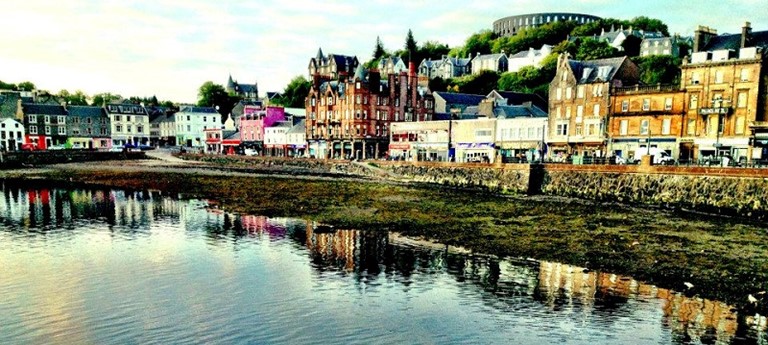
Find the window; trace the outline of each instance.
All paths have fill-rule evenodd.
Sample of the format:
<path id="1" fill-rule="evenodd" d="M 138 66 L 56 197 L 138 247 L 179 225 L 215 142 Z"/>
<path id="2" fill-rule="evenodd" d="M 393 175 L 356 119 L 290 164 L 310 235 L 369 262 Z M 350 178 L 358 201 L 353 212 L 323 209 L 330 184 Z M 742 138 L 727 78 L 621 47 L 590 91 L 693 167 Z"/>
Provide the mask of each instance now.
<path id="1" fill-rule="evenodd" d="M 581 120 L 583 116 L 583 107 L 582 105 L 578 105 L 577 108 L 577 112 L 576 116 L 577 118 L 576 122 L 581 121 Z"/>
<path id="2" fill-rule="evenodd" d="M 64 124 L 65 122 L 65 116 L 58 116 L 57 119 L 57 123 L 60 124 Z"/>
<path id="3" fill-rule="evenodd" d="M 572 93 L 572 87 L 567 87 L 565 90 L 565 98 L 567 99 L 571 99 Z"/>
<path id="4" fill-rule="evenodd" d="M 51 121 L 50 117 L 49 115 L 45 115 L 44 118 L 44 120 L 45 124 L 49 124 Z"/>
<path id="5" fill-rule="evenodd" d="M 36 134 L 38 133 L 37 128 L 37 126 L 35 125 L 31 125 L 29 128 L 30 135 L 31 134 Z"/>
<path id="6" fill-rule="evenodd" d="M 597 117 L 600 116 L 600 106 L 599 104 L 595 104 L 593 107 L 593 116 Z"/>
<path id="7" fill-rule="evenodd" d="M 627 135 L 628 129 L 628 120 L 621 120 L 620 125 L 620 135 Z"/>
<path id="8" fill-rule="evenodd" d="M 37 116 L 35 115 L 28 115 L 28 119 L 29 123 L 36 123 L 37 121 Z"/>
<path id="9" fill-rule="evenodd" d="M 136 128 L 137 133 L 143 133 L 143 126 L 140 126 L 140 125 L 136 127 L 137 129 Z"/>
<path id="10" fill-rule="evenodd" d="M 744 130 L 745 118 L 742 116 L 736 117 L 734 130 L 735 134 L 739 135 L 744 134 Z"/>
<path id="11" fill-rule="evenodd" d="M 559 86 L 556 90 L 556 98 L 557 100 L 561 100 L 562 98 L 562 88 L 559 88 Z"/>
<path id="12" fill-rule="evenodd" d="M 748 94 L 745 90 L 744 92 L 739 92 L 737 98 L 737 107 L 740 108 L 746 108 L 747 106 L 747 102 Z"/>
<path id="13" fill-rule="evenodd" d="M 116 125 L 115 130 L 117 132 L 122 132 L 122 126 L 120 125 Z"/>
<path id="14" fill-rule="evenodd" d="M 671 119 L 670 119 L 667 118 L 662 120 L 662 134 L 665 135 L 669 135 L 671 131 Z"/>
<path id="15" fill-rule="evenodd" d="M 643 99 L 642 108 L 643 111 L 649 111 L 650 109 L 650 103 L 651 105 L 650 99 L 646 98 L 647 99 Z"/>
<path id="16" fill-rule="evenodd" d="M 490 137 L 491 135 L 491 130 L 476 130 L 476 137 Z"/>
<path id="17" fill-rule="evenodd" d="M 577 88 L 577 98 L 584 98 L 585 86 L 583 85 L 579 85 Z"/>
<path id="18" fill-rule="evenodd" d="M 115 115 L 114 117 L 116 122 L 119 121 L 121 121 L 121 116 L 119 115 Z"/>
<path id="19" fill-rule="evenodd" d="M 665 98 L 664 101 L 664 110 L 672 110 L 672 98 Z"/>
<path id="20" fill-rule="evenodd" d="M 698 95 L 694 94 L 693 93 L 690 97 L 690 109 L 697 109 L 698 107 Z"/>
<path id="21" fill-rule="evenodd" d="M 700 82 L 700 77 L 698 72 L 692 72 L 691 75 L 691 84 L 699 84 Z"/>
<path id="22" fill-rule="evenodd" d="M 562 109 L 559 105 L 557 108 L 556 106 L 556 118 L 560 119 L 561 117 L 562 119 Z"/>
<path id="23" fill-rule="evenodd" d="M 556 129 L 556 135 L 563 136 L 567 135 L 568 131 L 568 124 L 557 124 Z"/>
<path id="24" fill-rule="evenodd" d="M 643 120 L 641 121 L 640 130 L 640 134 L 643 135 L 648 135 L 649 133 L 649 120 Z"/>
<path id="25" fill-rule="evenodd" d="M 189 115 L 187 115 L 186 118 L 187 121 L 191 121 L 191 116 Z"/>
<path id="26" fill-rule="evenodd" d="M 203 118 L 203 122 L 207 122 L 207 116 L 204 116 Z"/>
<path id="27" fill-rule="evenodd" d="M 715 72 L 714 81 L 714 83 L 723 83 L 723 72 L 720 70 L 719 70 Z"/>
<path id="28" fill-rule="evenodd" d="M 355 101 L 356 99 L 356 104 L 361 104 L 361 95 L 356 95 L 355 98 L 356 96 Z"/>
<path id="29" fill-rule="evenodd" d="M 588 136 L 592 136 L 597 134 L 596 127 L 596 125 L 594 124 L 588 124 L 587 128 L 587 132 L 586 135 Z"/>
<path id="30" fill-rule="evenodd" d="M 749 69 L 745 68 L 742 68 L 740 71 L 740 81 L 744 82 L 749 81 L 750 73 Z"/>
<path id="31" fill-rule="evenodd" d="M 629 108 L 629 101 L 627 100 L 623 100 L 622 103 L 621 111 L 623 112 L 627 112 Z"/>
<path id="32" fill-rule="evenodd" d="M 575 126 L 575 135 L 577 136 L 581 136 L 583 135 L 583 131 L 582 124 L 578 123 Z"/>
<path id="33" fill-rule="evenodd" d="M 126 130 L 128 132 L 132 132 L 132 127 L 131 125 L 127 125 Z"/>
<path id="34" fill-rule="evenodd" d="M 58 129 L 58 134 L 61 135 L 66 135 L 66 127 L 62 126 L 59 126 Z"/>
<path id="35" fill-rule="evenodd" d="M 46 135 L 50 135 L 51 133 L 51 127 L 49 126 L 45 126 L 45 133 Z"/>
<path id="36" fill-rule="evenodd" d="M 696 132 L 696 119 L 690 119 L 688 120 L 687 129 L 687 135 L 692 136 L 694 136 Z"/>
<path id="37" fill-rule="evenodd" d="M 570 107 L 566 107 L 566 118 L 570 119 L 571 117 L 571 107 L 569 106 Z"/>

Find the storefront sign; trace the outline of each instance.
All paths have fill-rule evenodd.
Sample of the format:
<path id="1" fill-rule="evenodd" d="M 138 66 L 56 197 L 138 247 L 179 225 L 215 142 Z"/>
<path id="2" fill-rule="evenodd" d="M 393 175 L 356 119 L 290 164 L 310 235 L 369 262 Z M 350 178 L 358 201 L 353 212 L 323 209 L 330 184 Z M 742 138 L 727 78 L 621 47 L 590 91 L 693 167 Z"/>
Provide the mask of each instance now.
<path id="1" fill-rule="evenodd" d="M 390 143 L 389 145 L 389 149 L 392 150 L 410 150 L 411 146 L 409 143 Z"/>
<path id="2" fill-rule="evenodd" d="M 700 111 L 699 111 L 701 115 L 722 114 L 728 114 L 730 108 L 726 107 L 722 107 L 720 108 L 700 108 Z"/>
<path id="3" fill-rule="evenodd" d="M 464 149 L 490 149 L 494 148 L 494 143 L 460 143 L 459 142 L 458 147 Z"/>

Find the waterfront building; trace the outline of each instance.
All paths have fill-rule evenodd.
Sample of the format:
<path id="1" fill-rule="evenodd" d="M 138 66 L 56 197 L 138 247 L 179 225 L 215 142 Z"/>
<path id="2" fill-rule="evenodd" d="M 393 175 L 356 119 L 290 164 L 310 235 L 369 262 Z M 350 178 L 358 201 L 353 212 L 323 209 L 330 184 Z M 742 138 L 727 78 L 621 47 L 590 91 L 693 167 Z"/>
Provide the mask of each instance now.
<path id="1" fill-rule="evenodd" d="M 494 133 L 494 146 L 503 162 L 536 161 L 540 160 L 546 151 L 546 146 L 548 123 L 548 116 L 546 111 L 530 103 L 522 105 L 507 105 L 505 99 L 487 98 L 478 107 L 478 115 L 496 119 L 496 127 Z"/>
<path id="2" fill-rule="evenodd" d="M 306 129 L 306 120 L 302 117 L 294 121 L 295 123 L 289 130 L 287 133 L 287 145 L 288 155 L 292 157 L 302 157 L 306 156 L 307 152 Z"/>
<path id="3" fill-rule="evenodd" d="M 559 21 L 573 21 L 579 24 L 585 24 L 600 20 L 601 18 L 597 16 L 586 14 L 572 13 L 547 12 L 543 13 L 538 13 L 515 15 L 502 18 L 494 21 L 492 27 L 494 33 L 498 36 L 512 36 L 517 34 L 520 30 L 538 27 L 542 25 Z"/>
<path id="4" fill-rule="evenodd" d="M 766 91 L 768 84 L 765 53 L 768 46 L 768 31 L 753 32 L 749 22 L 743 26 L 741 34 L 718 35 L 716 30 L 701 26 L 695 30 L 693 52 L 689 60 L 685 60 L 682 65 L 681 88 L 686 91 L 688 105 L 685 120 L 685 140 L 690 142 L 690 148 L 695 159 L 717 158 L 728 155 L 739 161 L 763 160 L 768 158 L 768 110 L 766 110 Z"/>
<path id="5" fill-rule="evenodd" d="M 231 117 L 234 121 L 234 127 L 239 129 L 240 125 L 239 122 L 242 117 L 246 112 L 246 107 L 249 114 L 257 110 L 262 110 L 265 106 L 264 102 L 260 101 L 240 100 L 233 108 L 230 113 Z"/>
<path id="6" fill-rule="evenodd" d="M 285 108 L 269 106 L 263 109 L 259 106 L 247 105 L 244 108 L 244 114 L 240 118 L 238 131 L 240 132 L 240 139 L 244 148 L 254 150 L 258 154 L 264 154 L 264 140 L 265 128 L 271 126 L 276 122 L 281 121 L 286 121 Z"/>
<path id="7" fill-rule="evenodd" d="M 500 54 L 482 54 L 478 53 L 470 62 L 471 70 L 472 75 L 477 75 L 484 71 L 491 71 L 499 73 L 507 72 L 509 64 L 508 57 L 503 50 Z"/>
<path id="8" fill-rule="evenodd" d="M 222 153 L 230 155 L 240 152 L 241 146 L 240 132 L 237 130 L 224 129 L 222 135 L 223 138 L 221 142 L 222 149 Z"/>
<path id="9" fill-rule="evenodd" d="M 103 107 L 95 106 L 67 106 L 66 111 L 67 111 L 69 120 L 66 125 L 68 137 L 66 145 L 68 147 L 95 149 L 107 149 L 112 147 L 109 117 Z"/>
<path id="10" fill-rule="evenodd" d="M 54 145 L 65 145 L 67 138 L 66 117 L 67 115 L 65 107 L 61 105 L 30 103 L 23 103 L 21 108 L 26 136 L 25 143 L 35 144 L 38 149 L 45 149 Z"/>
<path id="11" fill-rule="evenodd" d="M 112 142 L 111 147 L 117 147 L 128 145 L 147 145 L 149 142 L 149 116 L 146 110 L 143 106 L 134 104 L 123 103 L 119 104 L 106 104 L 105 109 L 109 118 Z"/>
<path id="12" fill-rule="evenodd" d="M 496 159 L 496 149 L 495 145 L 496 133 L 496 119 L 487 117 L 477 117 L 473 119 L 465 119 L 452 121 L 451 130 L 451 142 L 455 152 L 455 162 L 493 163 Z"/>
<path id="13" fill-rule="evenodd" d="M 570 59 L 567 55 L 561 54 L 558 59 L 556 76 L 550 84 L 549 95 L 549 155 L 575 154 L 590 156 L 602 157 L 606 155 L 606 129 L 611 100 L 610 89 L 638 84 L 639 68 L 627 57 L 580 61 Z"/>
<path id="14" fill-rule="evenodd" d="M 175 132 L 177 145 L 202 149 L 205 147 L 205 130 L 211 128 L 221 128 L 222 124 L 220 115 L 215 108 L 209 107 L 183 106 L 174 116 Z"/>
<path id="15" fill-rule="evenodd" d="M 531 66 L 538 68 L 540 67 L 543 60 L 552 53 L 552 45 L 543 44 L 541 48 L 537 50 L 532 47 L 526 51 L 521 51 L 508 57 L 508 72 L 518 72 L 522 67 Z"/>
<path id="16" fill-rule="evenodd" d="M 330 158 L 353 158 L 364 159 L 381 157 L 386 151 L 389 140 L 389 129 L 392 122 L 432 121 L 434 100 L 424 87 L 419 86 L 414 64 L 410 64 L 409 73 L 390 74 L 385 82 L 377 71 L 367 71 L 360 65 L 352 78 L 327 79 L 320 75 L 313 76 L 313 83 L 306 101 L 306 134 L 310 155 L 315 157 Z"/>
<path id="17" fill-rule="evenodd" d="M 618 156 L 631 160 L 646 154 L 660 150 L 666 151 L 671 157 L 686 161 L 693 159 L 689 141 L 683 139 L 683 130 L 686 111 L 685 92 L 676 85 L 636 85 L 625 87 L 616 87 L 611 90 L 613 99 L 610 110 L 608 126 L 608 149 L 609 155 Z"/>
<path id="18" fill-rule="evenodd" d="M 284 157 L 288 155 L 287 150 L 287 133 L 293 126 L 291 121 L 278 121 L 264 128 L 264 141 L 265 155 L 277 157 Z"/>
<path id="19" fill-rule="evenodd" d="M 24 125 L 18 121 L 12 118 L 4 118 L 0 123 L 0 151 L 16 151 L 21 149 L 21 145 L 24 143 L 25 137 Z"/>
<path id="20" fill-rule="evenodd" d="M 175 113 L 169 113 L 160 116 L 154 120 L 158 122 L 159 130 L 158 145 L 164 146 L 167 145 L 174 146 L 178 145 L 176 141 L 176 134 Z"/>
<path id="21" fill-rule="evenodd" d="M 234 154 L 236 147 L 240 144 L 239 139 L 239 135 L 237 131 L 224 129 L 223 127 L 212 127 L 204 130 L 206 140 L 205 143 L 204 153 L 209 154 Z"/>
<path id="22" fill-rule="evenodd" d="M 391 159 L 413 161 L 449 161 L 449 158 L 453 156 L 454 151 L 449 149 L 452 145 L 449 139 L 453 126 L 458 120 L 437 120 L 435 121 L 407 122 L 395 122 L 391 124 L 391 129 L 388 155 Z"/>

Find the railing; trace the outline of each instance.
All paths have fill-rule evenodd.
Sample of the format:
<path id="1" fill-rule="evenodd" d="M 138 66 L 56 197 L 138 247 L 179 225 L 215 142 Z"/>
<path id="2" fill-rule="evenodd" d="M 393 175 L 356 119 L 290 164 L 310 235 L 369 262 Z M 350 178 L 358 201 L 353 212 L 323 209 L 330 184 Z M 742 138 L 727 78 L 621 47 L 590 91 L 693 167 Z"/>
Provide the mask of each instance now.
<path id="1" fill-rule="evenodd" d="M 675 91 L 679 91 L 679 86 L 674 84 L 657 84 L 655 85 L 638 85 L 621 87 L 617 87 L 613 88 L 614 94 L 622 94 L 645 93 L 660 92 Z"/>

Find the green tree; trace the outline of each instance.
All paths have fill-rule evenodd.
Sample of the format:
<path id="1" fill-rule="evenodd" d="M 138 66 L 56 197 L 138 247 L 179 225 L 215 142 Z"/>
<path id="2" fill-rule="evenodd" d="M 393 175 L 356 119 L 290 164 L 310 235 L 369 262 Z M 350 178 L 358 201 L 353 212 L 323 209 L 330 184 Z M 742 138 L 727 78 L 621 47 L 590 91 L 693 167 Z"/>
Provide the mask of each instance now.
<path id="1" fill-rule="evenodd" d="M 415 62 L 420 60 L 417 55 L 418 53 L 418 49 L 417 42 L 414 37 L 411 29 L 409 29 L 406 38 L 404 46 L 404 50 L 405 56 L 401 57 L 407 65 L 411 61 Z"/>
<path id="2" fill-rule="evenodd" d="M 94 95 L 91 104 L 93 106 L 102 106 L 109 103 L 113 101 L 117 101 L 123 98 L 119 95 L 114 94 L 107 92 L 103 93 L 101 93 Z"/>
<path id="3" fill-rule="evenodd" d="M 36 88 L 35 84 L 29 81 L 26 81 L 22 82 L 17 85 L 17 89 L 20 91 L 31 91 L 36 89 Z"/>
<path id="4" fill-rule="evenodd" d="M 60 101 L 65 102 L 69 105 L 88 105 L 87 99 L 88 97 L 83 91 L 79 90 L 75 91 L 75 93 L 71 93 L 63 88 L 56 96 Z"/>
<path id="5" fill-rule="evenodd" d="M 216 84 L 210 81 L 207 81 L 201 85 L 198 92 L 198 106 L 207 107 L 215 107 L 221 115 L 228 115 L 231 111 L 235 104 L 239 101 L 239 97 L 229 95 L 221 84 Z"/>
<path id="6" fill-rule="evenodd" d="M 0 81 L 0 90 L 17 90 L 17 85 L 12 83 L 7 83 Z"/>
<path id="7" fill-rule="evenodd" d="M 494 33 L 490 30 L 484 30 L 471 35 L 466 40 L 464 46 L 450 51 L 449 54 L 454 57 L 463 57 L 473 56 L 478 53 L 483 54 L 487 54 L 491 53 L 494 40 L 496 38 Z"/>
<path id="8" fill-rule="evenodd" d="M 605 41 L 588 38 L 583 40 L 579 46 L 575 58 L 578 60 L 590 60 L 614 57 L 618 55 L 619 53 L 617 49 L 612 47 Z"/>
<path id="9" fill-rule="evenodd" d="M 634 35 L 630 35 L 623 41 L 621 45 L 625 54 L 630 57 L 639 56 L 641 47 L 642 39 Z"/>
<path id="10" fill-rule="evenodd" d="M 441 77 L 437 76 L 437 77 L 430 79 L 428 83 L 428 87 L 430 91 L 434 92 L 451 91 L 447 89 L 450 85 L 451 80 L 446 80 Z"/>
<path id="11" fill-rule="evenodd" d="M 274 102 L 285 107 L 300 108 L 305 108 L 305 100 L 309 92 L 311 85 L 310 81 L 309 81 L 300 75 L 293 78 L 286 87 L 281 96 Z"/>
<path id="12" fill-rule="evenodd" d="M 489 93 L 498 86 L 499 75 L 496 71 L 485 70 L 476 75 L 470 75 L 452 79 L 454 90 L 458 87 L 458 92 L 473 94 L 480 94 L 484 95 Z"/>
<path id="13" fill-rule="evenodd" d="M 420 46 L 418 55 L 423 59 L 440 59 L 443 55 L 447 55 L 451 50 L 447 44 L 443 44 L 436 41 L 426 41 Z"/>
<path id="14" fill-rule="evenodd" d="M 381 41 L 379 36 L 377 36 L 373 54 L 372 59 L 363 64 L 366 69 L 375 68 L 381 58 L 386 57 L 390 55 L 385 49 Z"/>
<path id="15" fill-rule="evenodd" d="M 655 19 L 643 16 L 639 16 L 632 19 L 628 24 L 634 29 L 642 30 L 646 31 L 661 32 L 665 36 L 669 36 L 669 33 L 667 25 L 659 19 Z"/>
<path id="16" fill-rule="evenodd" d="M 648 55 L 650 56 L 636 57 L 632 59 L 638 66 L 640 71 L 640 81 L 644 84 L 650 85 L 657 84 L 678 84 L 680 80 L 681 70 L 681 59 L 668 55 Z"/>

